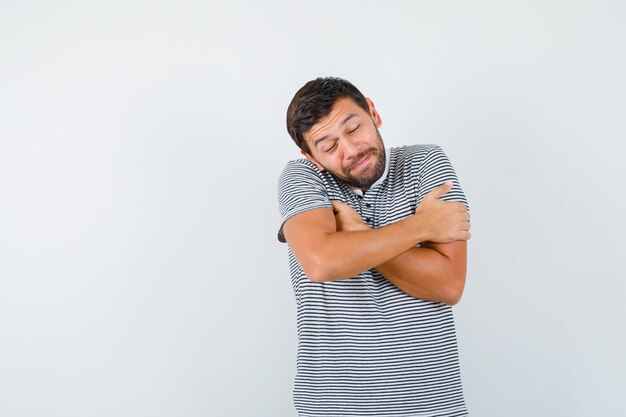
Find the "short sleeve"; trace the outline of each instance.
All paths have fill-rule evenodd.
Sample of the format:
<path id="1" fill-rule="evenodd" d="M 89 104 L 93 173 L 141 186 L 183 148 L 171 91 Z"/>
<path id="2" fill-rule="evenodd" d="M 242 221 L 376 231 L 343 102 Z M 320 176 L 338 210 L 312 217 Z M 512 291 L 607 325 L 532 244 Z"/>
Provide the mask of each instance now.
<path id="1" fill-rule="evenodd" d="M 321 208 L 333 208 L 324 185 L 324 181 L 319 170 L 306 160 L 296 160 L 288 163 L 279 178 L 278 185 L 278 200 L 280 215 L 280 225 L 278 233 L 278 240 L 283 243 L 286 242 L 283 232 L 283 225 L 289 218 L 306 211 Z"/>
<path id="2" fill-rule="evenodd" d="M 447 181 L 453 181 L 453 187 L 442 199 L 445 201 L 453 201 L 462 202 L 467 205 L 467 200 L 452 165 L 447 156 L 439 146 L 435 145 L 431 145 L 419 167 L 418 172 L 418 179 L 417 198 L 418 204 L 426 194 Z"/>

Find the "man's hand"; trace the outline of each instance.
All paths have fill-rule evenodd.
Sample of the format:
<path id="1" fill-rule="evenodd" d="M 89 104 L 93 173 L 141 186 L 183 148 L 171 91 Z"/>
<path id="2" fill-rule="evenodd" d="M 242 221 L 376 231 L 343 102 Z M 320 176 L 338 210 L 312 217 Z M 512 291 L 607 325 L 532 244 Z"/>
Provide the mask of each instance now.
<path id="1" fill-rule="evenodd" d="M 436 243 L 429 241 L 421 241 L 421 248 L 412 248 L 388 261 L 376 266 L 377 271 L 402 291 L 413 297 L 431 301 L 439 301 L 452 305 L 458 302 L 463 292 L 466 270 L 466 241 L 461 240 L 451 243 Z M 469 218 L 464 204 L 460 203 L 442 201 L 441 199 L 450 189 L 451 184 L 445 184 L 432 191 L 424 197 L 413 220 L 423 220 L 425 224 L 430 224 L 435 230 L 434 238 L 453 234 L 459 229 L 469 228 Z M 336 232 L 353 232 L 371 229 L 351 206 L 339 201 L 331 201 L 336 225 Z"/>
<path id="2" fill-rule="evenodd" d="M 416 209 L 415 216 L 419 218 L 421 228 L 426 232 L 428 237 L 427 241 L 439 243 L 447 243 L 460 240 L 467 240 L 471 238 L 470 229 L 470 216 L 465 204 L 460 202 L 447 202 L 440 199 L 452 188 L 452 182 L 448 181 L 432 190 L 432 191 L 425 195 Z"/>
<path id="3" fill-rule="evenodd" d="M 470 226 L 470 217 L 465 204 L 458 202 L 446 202 L 440 199 L 452 188 L 452 182 L 446 182 L 426 194 L 416 209 L 416 220 L 419 220 L 422 228 L 430 237 L 427 241 L 438 243 L 447 243 L 459 240 L 467 240 L 471 237 L 469 232 Z M 362 219 L 360 215 L 350 206 L 334 199 L 332 203 L 338 233 L 342 231 L 348 232 L 372 229 Z"/>
<path id="4" fill-rule="evenodd" d="M 335 200 L 331 201 L 336 222 L 337 232 L 346 231 L 352 231 L 367 230 L 371 228 L 365 223 L 364 223 L 360 215 L 350 206 L 342 202 Z"/>

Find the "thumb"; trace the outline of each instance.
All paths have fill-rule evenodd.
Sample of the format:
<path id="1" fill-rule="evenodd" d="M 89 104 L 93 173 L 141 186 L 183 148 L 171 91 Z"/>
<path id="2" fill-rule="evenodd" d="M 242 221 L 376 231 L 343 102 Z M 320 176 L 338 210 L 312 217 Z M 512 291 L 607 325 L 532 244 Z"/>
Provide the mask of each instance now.
<path id="1" fill-rule="evenodd" d="M 347 204 L 337 200 L 331 200 L 331 203 L 333 207 L 333 211 L 334 213 L 338 213 L 339 211 L 344 210 L 347 206 L 348 208 Z"/>
<path id="2" fill-rule="evenodd" d="M 424 198 L 440 199 L 442 197 L 451 190 L 453 185 L 453 181 L 449 180 L 430 191 Z"/>

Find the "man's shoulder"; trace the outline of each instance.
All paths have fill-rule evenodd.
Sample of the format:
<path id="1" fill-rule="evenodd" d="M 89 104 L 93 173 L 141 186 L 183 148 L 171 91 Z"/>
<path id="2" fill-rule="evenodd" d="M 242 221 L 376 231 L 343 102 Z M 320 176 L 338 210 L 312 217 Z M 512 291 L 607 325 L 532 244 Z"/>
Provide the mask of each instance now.
<path id="1" fill-rule="evenodd" d="M 420 166 L 425 161 L 429 155 L 443 153 L 439 145 L 433 144 L 414 144 L 391 148 L 391 162 L 399 168 L 404 166 L 409 165 L 413 168 Z"/>
<path id="2" fill-rule="evenodd" d="M 397 155 L 407 157 L 424 156 L 434 151 L 441 151 L 440 145 L 434 144 L 414 144 L 412 145 L 407 145 L 396 147 L 391 148 Z"/>
<path id="3" fill-rule="evenodd" d="M 282 171 L 281 176 L 287 173 L 307 173 L 317 175 L 322 175 L 322 172 L 311 162 L 307 159 L 303 158 L 297 159 L 288 161 Z"/>
<path id="4" fill-rule="evenodd" d="M 308 188 L 312 187 L 317 188 L 325 188 L 328 182 L 327 173 L 319 170 L 317 166 L 308 160 L 303 158 L 292 160 L 287 162 L 279 177 L 278 183 L 279 189 L 286 190 L 291 190 L 301 188 L 303 187 Z"/>

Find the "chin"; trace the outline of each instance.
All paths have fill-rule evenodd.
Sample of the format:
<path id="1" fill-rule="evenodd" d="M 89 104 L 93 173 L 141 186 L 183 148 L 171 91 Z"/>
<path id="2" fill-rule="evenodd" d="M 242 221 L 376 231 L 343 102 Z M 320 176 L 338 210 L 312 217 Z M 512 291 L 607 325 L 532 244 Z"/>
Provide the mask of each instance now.
<path id="1" fill-rule="evenodd" d="M 372 165 L 365 170 L 359 177 L 357 177 L 350 175 L 346 176 L 346 178 L 350 178 L 351 182 L 360 184 L 358 188 L 368 188 L 372 185 L 383 175 L 385 166 L 381 161 L 380 154 L 376 160 L 372 161 Z"/>
<path id="2" fill-rule="evenodd" d="M 379 176 L 377 172 L 371 172 L 366 175 L 362 175 L 359 177 L 350 176 L 342 177 L 342 180 L 352 187 L 361 188 L 368 188 L 375 183 L 382 174 L 382 172 Z"/>

